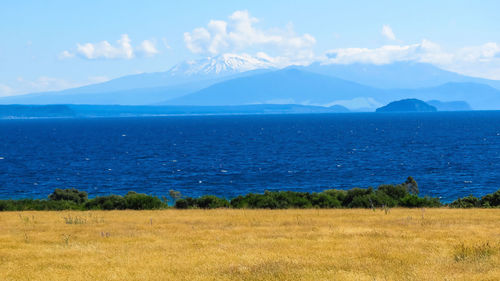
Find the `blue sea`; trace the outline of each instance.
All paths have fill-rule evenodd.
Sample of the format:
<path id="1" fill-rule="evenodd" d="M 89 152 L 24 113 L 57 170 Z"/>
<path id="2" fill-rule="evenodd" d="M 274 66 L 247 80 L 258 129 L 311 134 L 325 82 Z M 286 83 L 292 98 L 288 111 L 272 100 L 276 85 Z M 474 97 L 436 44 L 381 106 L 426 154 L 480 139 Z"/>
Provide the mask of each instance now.
<path id="1" fill-rule="evenodd" d="M 479 111 L 475 112 L 451 112 L 400 114 L 354 113 L 340 114 L 210 116 L 185 116 L 120 118 L 0 120 L 0 199 L 17 198 L 45 198 L 56 188 L 75 188 L 89 192 L 90 196 L 109 194 L 124 194 L 131 190 L 157 195 L 166 195 L 171 188 L 187 196 L 211 194 L 230 198 L 242 194 L 269 190 L 319 191 L 332 188 L 375 187 L 381 184 L 404 182 L 407 176 L 413 176 L 418 182 L 421 194 L 440 197 L 446 202 L 471 194 L 479 196 L 498 190 L 500 186 L 500 112 Z"/>

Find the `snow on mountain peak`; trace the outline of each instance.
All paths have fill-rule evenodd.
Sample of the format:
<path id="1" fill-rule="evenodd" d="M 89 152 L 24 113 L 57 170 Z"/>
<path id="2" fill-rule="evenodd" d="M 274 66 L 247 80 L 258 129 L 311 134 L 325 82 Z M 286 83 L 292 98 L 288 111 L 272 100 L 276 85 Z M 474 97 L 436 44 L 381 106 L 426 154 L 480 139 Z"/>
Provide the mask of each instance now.
<path id="1" fill-rule="evenodd" d="M 253 70 L 258 69 L 267 69 L 276 67 L 271 58 L 266 56 L 265 54 L 258 54 L 257 56 L 253 56 L 246 54 L 239 55 L 237 54 L 223 54 L 213 57 L 209 57 L 198 60 L 191 60 L 180 63 L 169 70 L 172 75 L 183 75 L 187 76 L 196 75 L 218 75 L 231 74 Z"/>

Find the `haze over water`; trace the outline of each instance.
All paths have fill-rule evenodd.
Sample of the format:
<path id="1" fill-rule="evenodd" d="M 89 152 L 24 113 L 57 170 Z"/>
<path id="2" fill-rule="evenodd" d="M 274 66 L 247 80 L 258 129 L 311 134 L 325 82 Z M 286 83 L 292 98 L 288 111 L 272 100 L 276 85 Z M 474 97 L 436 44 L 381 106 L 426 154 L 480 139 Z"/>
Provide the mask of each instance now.
<path id="1" fill-rule="evenodd" d="M 347 114 L 275 115 L 240 116 L 189 116 L 140 118 L 0 120 L 0 198 L 44 198 L 56 188 L 75 188 L 88 191 L 91 196 L 102 194 L 123 194 L 131 190 L 165 196 L 170 188 L 189 196 L 212 194 L 231 198 L 237 195 L 268 190 L 320 191 L 331 188 L 374 187 L 386 183 L 399 183 L 412 175 L 418 182 L 422 194 L 441 197 L 445 202 L 471 194 L 478 196 L 498 190 L 500 176 L 500 112 L 477 112 L 398 114 L 357 113 Z"/>

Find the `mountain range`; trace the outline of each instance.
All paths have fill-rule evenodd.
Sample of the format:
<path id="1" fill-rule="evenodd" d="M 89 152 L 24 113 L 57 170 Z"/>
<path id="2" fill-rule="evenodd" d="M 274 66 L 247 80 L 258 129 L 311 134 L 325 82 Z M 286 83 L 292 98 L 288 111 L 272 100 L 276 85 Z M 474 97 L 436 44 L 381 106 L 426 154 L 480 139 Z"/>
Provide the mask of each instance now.
<path id="1" fill-rule="evenodd" d="M 411 62 L 400 62 L 382 65 L 366 64 L 352 64 L 348 65 L 315 63 L 305 66 L 291 66 L 281 69 L 270 59 L 245 55 L 226 54 L 219 56 L 181 63 L 164 72 L 136 74 L 122 77 L 105 82 L 61 91 L 30 94 L 0 98 L 0 104 L 78 104 L 101 105 L 184 105 L 209 106 L 267 104 L 293 104 L 317 106 L 342 105 L 352 110 L 363 111 L 371 111 L 392 101 L 410 98 L 446 103 L 447 110 L 470 108 L 478 110 L 491 110 L 500 109 L 500 81 L 471 77 L 444 70 L 430 64 Z"/>

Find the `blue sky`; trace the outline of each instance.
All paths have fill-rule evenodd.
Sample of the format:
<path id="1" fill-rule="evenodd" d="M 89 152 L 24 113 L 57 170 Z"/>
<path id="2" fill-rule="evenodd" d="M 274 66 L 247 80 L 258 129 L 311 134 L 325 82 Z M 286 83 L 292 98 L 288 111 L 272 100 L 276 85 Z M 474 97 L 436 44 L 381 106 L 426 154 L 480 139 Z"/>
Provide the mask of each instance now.
<path id="1" fill-rule="evenodd" d="M 446 69 L 470 75 L 496 79 L 500 79 L 500 1 L 273 1 L 50 1 L 22 1 L 4 0 L 0 5 L 0 96 L 67 88 L 106 80 L 133 73 L 164 71 L 183 60 L 228 53 L 264 54 L 282 65 L 324 60 L 334 63 L 348 63 L 359 62 L 383 64 L 399 60 L 411 60 L 432 63 Z"/>

